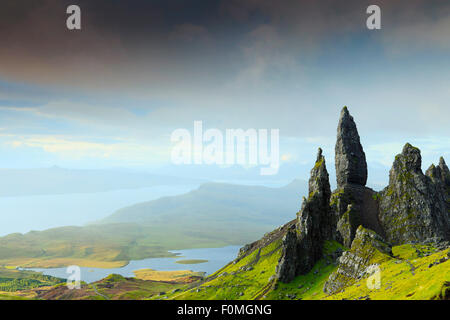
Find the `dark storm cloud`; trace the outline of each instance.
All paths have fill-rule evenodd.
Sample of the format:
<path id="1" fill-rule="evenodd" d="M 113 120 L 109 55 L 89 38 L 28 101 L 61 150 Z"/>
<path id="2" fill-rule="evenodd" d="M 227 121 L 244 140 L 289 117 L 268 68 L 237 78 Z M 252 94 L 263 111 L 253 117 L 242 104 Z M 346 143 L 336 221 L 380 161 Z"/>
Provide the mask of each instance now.
<path id="1" fill-rule="evenodd" d="M 109 0 L 3 0 L 0 4 L 0 76 L 13 81 L 85 87 L 108 90 L 126 88 L 147 90 L 150 85 L 156 92 L 173 88 L 178 91 L 180 86 L 192 91 L 195 86 L 222 86 L 231 79 L 251 84 L 254 79 L 267 75 L 267 70 L 273 76 L 309 62 L 328 43 L 335 43 L 361 34 L 369 37 L 365 24 L 366 15 L 365 10 L 368 4 L 378 3 L 382 8 L 384 30 L 371 38 L 402 52 L 402 39 L 416 45 L 447 45 L 449 36 L 445 32 L 448 19 L 449 5 L 436 1 L 415 0 L 403 1 L 369 1 L 353 0 L 345 1 L 329 0 L 315 1 L 283 0 L 279 1 L 263 0 L 160 0 L 156 1 L 140 0 L 125 1 Z M 65 28 L 66 6 L 77 3 L 82 9 L 82 31 L 69 31 Z M 423 40 L 411 39 L 417 33 L 421 34 Z M 359 47 L 358 40 L 351 45 Z M 286 79 L 290 74 L 283 74 Z"/>
<path id="2" fill-rule="evenodd" d="M 149 0 L 0 0 L 0 109 L 3 121 L 0 128 L 4 132 L 26 132 L 41 122 L 38 133 L 56 131 L 49 123 L 59 130 L 66 122 L 73 125 L 81 136 L 102 136 L 135 139 L 143 143 L 119 148 L 118 155 L 137 153 L 139 159 L 152 158 L 150 154 L 141 155 L 142 145 L 150 143 L 166 147 L 171 130 L 177 128 L 191 128 L 193 121 L 202 119 L 208 127 L 227 128 L 279 128 L 284 138 L 295 138 L 291 151 L 299 153 L 298 141 L 309 137 L 315 151 L 318 144 L 332 148 L 336 117 L 341 107 L 347 103 L 358 122 L 361 138 L 382 132 L 392 138 L 393 144 L 386 158 L 389 162 L 405 141 L 420 128 L 420 135 L 436 135 L 438 148 L 448 148 L 450 77 L 448 72 L 450 63 L 450 2 L 423 0 L 277 0 L 163 0 L 159 1 Z M 20 145 L 56 150 L 66 150 L 69 139 L 43 139 L 39 136 L 11 142 L 13 146 Z M 82 9 L 82 31 L 66 30 L 66 6 L 77 3 Z M 370 31 L 366 28 L 366 9 L 369 4 L 379 4 L 382 10 L 382 30 Z M 81 139 L 74 140 L 87 150 L 99 148 Z M 378 144 L 373 147 L 373 153 L 381 153 L 387 146 Z M 111 146 L 100 147 L 105 153 Z M 12 116 L 5 120 L 4 113 Z"/>

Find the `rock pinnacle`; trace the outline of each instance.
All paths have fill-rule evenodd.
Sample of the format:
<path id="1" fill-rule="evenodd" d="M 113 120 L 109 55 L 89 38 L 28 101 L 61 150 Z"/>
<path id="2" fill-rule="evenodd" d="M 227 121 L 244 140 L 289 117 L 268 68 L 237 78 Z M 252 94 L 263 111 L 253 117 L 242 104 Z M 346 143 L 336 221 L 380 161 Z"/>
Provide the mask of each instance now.
<path id="1" fill-rule="evenodd" d="M 335 158 L 336 174 L 338 189 L 348 184 L 355 184 L 365 186 L 367 179 L 367 166 L 365 154 L 362 147 L 356 125 L 352 117 L 349 113 L 347 107 L 344 107 L 341 112 L 337 132 L 337 140 L 335 148 Z"/>

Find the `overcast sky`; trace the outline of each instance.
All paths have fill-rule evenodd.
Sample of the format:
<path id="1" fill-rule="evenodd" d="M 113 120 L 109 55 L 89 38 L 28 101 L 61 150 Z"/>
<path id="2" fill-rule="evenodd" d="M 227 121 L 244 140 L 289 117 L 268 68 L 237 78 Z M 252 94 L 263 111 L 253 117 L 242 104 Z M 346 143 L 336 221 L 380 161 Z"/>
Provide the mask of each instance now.
<path id="1" fill-rule="evenodd" d="M 202 120 L 205 128 L 280 129 L 282 164 L 311 165 L 318 146 L 323 148 L 329 167 L 333 167 L 336 130 L 340 109 L 346 104 L 356 121 L 369 164 L 369 169 L 382 167 L 387 171 L 405 143 L 410 142 L 422 150 L 424 170 L 441 156 L 450 157 L 450 2 L 422 0 L 395 1 L 207 0 L 174 1 L 52 0 L 1 0 L 0 8 L 0 167 L 44 167 L 56 165 L 72 168 L 100 168 L 121 167 L 154 170 L 170 162 L 170 134 L 177 128 L 193 129 L 193 120 Z M 66 6 L 77 3 L 82 9 L 82 31 L 67 31 L 66 26 Z M 371 31 L 366 28 L 366 6 L 377 3 L 382 9 L 382 30 Z"/>

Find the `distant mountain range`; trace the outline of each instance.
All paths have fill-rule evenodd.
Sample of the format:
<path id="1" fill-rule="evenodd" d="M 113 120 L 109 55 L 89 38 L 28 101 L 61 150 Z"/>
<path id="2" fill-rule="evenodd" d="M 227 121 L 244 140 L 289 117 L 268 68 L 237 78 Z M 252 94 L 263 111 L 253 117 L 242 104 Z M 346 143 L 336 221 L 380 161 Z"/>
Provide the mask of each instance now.
<path id="1" fill-rule="evenodd" d="M 123 189 L 132 189 L 164 185 L 199 184 L 207 181 L 202 179 L 175 177 L 167 175 L 159 175 L 142 172 L 134 172 L 122 170 L 92 170 L 66 169 L 55 166 L 50 168 L 28 169 L 0 169 L 0 196 L 15 196 L 57 194 L 82 193 L 102 192 Z"/>
<path id="2" fill-rule="evenodd" d="M 290 217 L 297 211 L 301 203 L 302 196 L 306 195 L 307 185 L 306 181 L 300 180 L 295 180 L 282 188 L 272 188 L 260 186 L 248 186 L 219 183 L 207 183 L 202 185 L 197 189 L 182 195 L 166 197 L 151 201 L 141 203 L 118 210 L 110 216 L 98 222 L 101 223 L 135 223 L 152 225 L 168 223 L 174 221 L 186 227 L 198 228 L 198 225 L 225 227 L 229 224 L 248 225 L 248 231 L 252 231 L 252 226 L 277 226 Z"/>

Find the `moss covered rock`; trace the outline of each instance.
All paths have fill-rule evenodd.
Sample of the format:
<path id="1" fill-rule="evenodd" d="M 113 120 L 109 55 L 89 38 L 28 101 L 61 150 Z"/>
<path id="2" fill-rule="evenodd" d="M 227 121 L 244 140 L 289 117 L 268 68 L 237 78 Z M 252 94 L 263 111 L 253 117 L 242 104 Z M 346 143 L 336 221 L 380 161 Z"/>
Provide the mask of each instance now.
<path id="1" fill-rule="evenodd" d="M 350 204 L 345 212 L 339 220 L 337 224 L 337 230 L 341 236 L 343 245 L 349 247 L 350 247 L 353 240 L 355 236 L 357 228 L 360 224 L 360 213 L 356 210 L 354 205 Z"/>
<path id="2" fill-rule="evenodd" d="M 438 240 L 449 240 L 450 234 L 449 207 L 446 201 L 445 187 L 442 181 L 441 170 L 431 168 L 427 171 L 430 176 L 424 175 L 421 169 L 421 157 L 420 150 L 407 143 L 404 147 L 402 153 L 396 156 L 390 172 L 389 185 L 380 194 L 380 207 L 379 218 L 386 235 L 387 240 L 394 244 L 401 244 L 411 242 L 421 242 L 432 239 Z"/>
<path id="3" fill-rule="evenodd" d="M 331 193 L 329 181 L 329 176 L 326 168 L 325 159 L 322 154 L 322 150 L 319 147 L 317 158 L 314 166 L 311 171 L 311 175 L 309 181 L 309 195 L 308 199 L 304 199 L 300 212 L 298 213 L 296 226 L 291 228 L 283 238 L 282 247 L 282 254 L 276 272 L 278 280 L 282 282 L 290 282 L 295 276 L 309 272 L 317 261 L 322 258 L 323 244 L 325 240 L 329 240 L 332 236 L 334 228 L 330 211 L 330 199 Z"/>
<path id="4" fill-rule="evenodd" d="M 323 291 L 328 294 L 333 294 L 342 290 L 346 287 L 351 285 L 371 272 L 371 269 L 387 259 L 392 255 L 392 248 L 378 235 L 374 232 L 361 226 L 359 226 L 349 251 L 345 251 L 339 259 L 339 263 L 338 268 L 335 272 L 331 274 L 327 282 L 325 283 Z"/>

